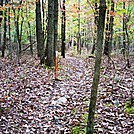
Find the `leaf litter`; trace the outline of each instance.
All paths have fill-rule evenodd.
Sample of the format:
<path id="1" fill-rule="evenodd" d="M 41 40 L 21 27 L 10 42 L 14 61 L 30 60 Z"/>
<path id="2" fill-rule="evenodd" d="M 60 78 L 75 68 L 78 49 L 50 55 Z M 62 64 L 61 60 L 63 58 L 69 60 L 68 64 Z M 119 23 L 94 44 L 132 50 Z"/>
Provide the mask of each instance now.
<path id="1" fill-rule="evenodd" d="M 93 75 L 94 60 L 84 59 L 67 55 L 66 59 L 60 59 L 59 68 L 59 78 L 62 81 L 54 81 L 54 73 L 52 69 L 44 69 L 42 66 L 38 66 L 38 62 L 32 62 L 32 57 L 22 58 L 23 60 L 21 66 L 17 66 L 15 62 L 7 59 L 0 59 L 0 133 L 5 134 L 16 133 L 33 134 L 37 133 L 40 134 L 51 133 L 49 134 L 59 133 L 72 134 L 72 127 L 78 126 L 82 129 L 86 127 L 86 122 L 84 117 L 82 116 L 88 113 L 88 108 Z M 114 61 L 116 65 L 116 70 L 113 69 L 112 65 L 107 64 L 106 60 L 102 61 L 101 77 L 98 92 L 98 99 L 96 108 L 95 129 L 96 133 L 123 134 L 132 134 L 134 131 L 134 116 L 127 114 L 124 108 L 125 103 L 131 96 L 133 91 L 134 83 L 134 61 L 132 56 L 131 59 L 132 67 L 129 69 L 121 67 L 126 63 L 115 58 Z"/>

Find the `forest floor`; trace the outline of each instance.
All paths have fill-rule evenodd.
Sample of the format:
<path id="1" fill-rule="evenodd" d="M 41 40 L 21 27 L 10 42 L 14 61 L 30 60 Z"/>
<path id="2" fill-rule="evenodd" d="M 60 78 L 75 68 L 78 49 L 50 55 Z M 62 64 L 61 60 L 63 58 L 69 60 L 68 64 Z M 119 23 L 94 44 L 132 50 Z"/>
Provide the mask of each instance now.
<path id="1" fill-rule="evenodd" d="M 76 57 L 67 55 L 65 59 L 60 59 L 59 66 L 59 80 L 54 80 L 54 73 L 53 69 L 46 68 L 46 69 L 39 65 L 39 61 L 35 58 L 28 56 L 24 55 L 21 59 L 21 63 L 19 67 L 14 60 L 0 58 L 0 134 L 56 134 L 60 133 L 69 134 L 85 134 L 81 131 L 86 127 L 86 122 L 87 116 L 90 97 L 90 94 L 93 76 L 94 63 L 94 59 Z M 134 115 L 126 113 L 126 111 L 124 108 L 126 101 L 129 100 L 132 94 L 134 86 L 134 57 L 130 57 L 131 68 L 125 68 L 125 62 L 122 57 L 118 56 L 113 58 L 115 69 L 112 63 L 107 63 L 107 58 L 102 58 L 101 73 L 101 77 L 98 92 L 97 108 L 95 118 L 96 116 L 95 122 L 96 120 L 95 126 L 96 134 L 134 134 Z"/>

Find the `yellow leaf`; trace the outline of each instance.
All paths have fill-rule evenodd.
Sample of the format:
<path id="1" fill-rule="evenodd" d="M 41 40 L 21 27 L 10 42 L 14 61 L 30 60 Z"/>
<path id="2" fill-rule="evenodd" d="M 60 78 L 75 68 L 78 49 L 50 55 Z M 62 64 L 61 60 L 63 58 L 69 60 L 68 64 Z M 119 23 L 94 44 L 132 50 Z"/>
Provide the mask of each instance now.
<path id="1" fill-rule="evenodd" d="M 11 17 L 14 17 L 14 14 L 12 13 L 7 14 Z"/>

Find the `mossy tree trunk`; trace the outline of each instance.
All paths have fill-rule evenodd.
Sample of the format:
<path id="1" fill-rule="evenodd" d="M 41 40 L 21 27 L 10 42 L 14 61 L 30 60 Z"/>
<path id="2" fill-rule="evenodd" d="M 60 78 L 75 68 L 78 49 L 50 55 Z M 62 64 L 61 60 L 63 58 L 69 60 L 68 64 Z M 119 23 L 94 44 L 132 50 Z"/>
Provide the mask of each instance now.
<path id="1" fill-rule="evenodd" d="M 94 118 L 96 105 L 97 97 L 97 93 L 98 87 L 100 76 L 100 70 L 101 62 L 103 43 L 104 33 L 105 21 L 106 5 L 106 0 L 100 0 L 99 13 L 99 18 L 97 30 L 97 40 L 96 51 L 95 68 L 94 73 L 93 82 L 91 90 L 91 95 L 89 109 L 88 114 L 88 118 L 86 130 L 86 134 L 93 134 L 94 130 Z"/>

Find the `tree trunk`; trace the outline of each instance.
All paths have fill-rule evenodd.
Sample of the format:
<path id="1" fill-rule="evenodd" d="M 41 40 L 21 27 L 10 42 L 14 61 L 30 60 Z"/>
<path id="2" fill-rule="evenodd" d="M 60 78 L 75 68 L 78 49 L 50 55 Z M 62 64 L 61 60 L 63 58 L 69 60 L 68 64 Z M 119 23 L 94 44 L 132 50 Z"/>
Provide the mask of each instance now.
<path id="1" fill-rule="evenodd" d="M 110 35 L 109 28 L 109 10 L 107 10 L 107 19 L 106 26 L 105 30 L 106 30 L 105 40 L 104 53 L 105 55 L 109 55 L 109 39 Z"/>
<path id="2" fill-rule="evenodd" d="M 130 43 L 129 36 L 127 28 L 127 23 L 126 26 L 126 31 L 127 43 L 127 48 L 126 52 L 127 50 L 126 57 L 127 63 L 126 65 L 129 69 L 131 67 L 129 59 L 129 51 Z"/>
<path id="3" fill-rule="evenodd" d="M 37 49 L 38 55 L 40 58 L 40 64 L 44 64 L 45 60 L 44 51 L 44 33 L 42 29 L 42 25 L 41 14 L 41 7 L 40 0 L 36 2 L 36 30 L 37 44 Z"/>
<path id="4" fill-rule="evenodd" d="M 96 43 L 97 30 L 96 29 L 98 28 L 96 28 L 98 24 L 98 6 L 96 2 L 95 4 L 95 8 L 94 17 L 95 15 L 94 22 L 95 26 L 94 29 L 93 41 L 93 45 L 92 49 L 91 54 L 94 54 Z"/>
<path id="5" fill-rule="evenodd" d="M 108 55 L 108 60 L 110 58 L 110 54 L 112 49 L 112 44 L 113 32 L 113 28 L 114 14 L 114 4 L 113 0 L 111 0 L 111 7 L 110 12 L 108 9 L 107 12 L 107 18 L 106 29 L 105 44 L 104 49 L 104 53 L 107 57 Z"/>
<path id="6" fill-rule="evenodd" d="M 110 52 L 110 54 L 112 49 L 113 35 L 113 29 L 114 15 L 114 2 L 115 1 L 111 0 L 111 5 L 110 18 L 109 31 L 110 29 L 110 41 L 109 39 Z"/>
<path id="7" fill-rule="evenodd" d="M 66 27 L 66 22 L 65 9 L 65 0 L 63 0 L 62 11 L 62 17 L 61 30 L 62 46 L 61 47 L 61 57 L 62 55 L 64 59 L 65 57 L 65 41 Z"/>
<path id="8" fill-rule="evenodd" d="M 123 15 L 123 47 L 122 51 L 123 49 L 123 55 L 125 60 L 126 45 L 126 41 L 125 30 L 125 12 Z M 123 9 L 125 9 L 125 2 L 123 2 Z"/>
<path id="9" fill-rule="evenodd" d="M 130 42 L 128 30 L 128 23 L 127 25 L 128 21 L 129 23 L 130 15 L 131 10 L 129 13 L 129 7 L 128 9 L 128 14 L 123 17 L 125 17 L 124 20 L 125 25 L 124 23 L 125 27 L 126 41 L 127 44 L 126 49 L 126 56 L 125 54 L 126 58 L 126 65 L 129 69 L 131 67 L 129 59 L 129 52 Z M 127 5 L 130 6 L 130 3 Z M 125 8 L 125 7 L 124 6 L 124 8 Z"/>
<path id="10" fill-rule="evenodd" d="M 2 48 L 1 33 L 3 33 L 1 31 L 1 27 L 3 15 L 3 11 L 1 9 L 0 11 L 0 47 Z M 0 0 L 0 5 L 2 8 L 3 4 L 3 0 Z M 2 50 L 2 49 L 1 48 L 1 50 Z"/>
<path id="11" fill-rule="evenodd" d="M 80 31 L 81 33 L 80 26 L 80 0 L 78 0 L 78 32 L 77 45 L 77 51 L 80 55 L 81 53 L 81 38 Z"/>
<path id="12" fill-rule="evenodd" d="M 10 57 L 12 60 L 12 48 L 13 48 L 11 44 L 11 16 L 10 18 L 11 7 L 9 7 L 8 10 L 8 15 L 9 13 L 8 18 L 8 23 L 9 21 L 8 28 L 8 37 L 9 35 L 8 42 L 8 48 Z M 9 1 L 8 3 L 10 4 L 10 0 Z"/>
<path id="13" fill-rule="evenodd" d="M 42 0 L 42 17 L 43 27 L 43 31 L 45 31 L 45 14 L 44 7 L 45 9 L 44 5 L 45 7 L 44 0 Z"/>
<path id="14" fill-rule="evenodd" d="M 54 58 L 56 57 L 56 52 L 58 48 L 57 47 L 58 31 L 58 0 L 54 0 Z M 54 59 L 54 60 L 55 60 L 56 59 Z"/>
<path id="15" fill-rule="evenodd" d="M 2 57 L 6 56 L 5 55 L 6 43 L 7 39 L 6 35 L 7 31 L 7 24 L 6 26 L 7 18 L 7 10 L 5 10 L 4 13 L 4 32 L 3 39 L 2 52 Z M 6 2 L 5 4 L 7 4 Z"/>
<path id="16" fill-rule="evenodd" d="M 100 0 L 100 4 L 99 8 L 100 8 L 99 14 L 99 18 L 97 32 L 97 39 L 96 54 L 95 65 L 95 69 L 94 73 L 93 82 L 91 90 L 91 96 L 89 108 L 88 114 L 88 118 L 86 130 L 86 134 L 93 134 L 94 130 L 94 120 L 95 110 L 97 98 L 97 93 L 98 87 L 100 76 L 100 68 L 101 64 L 102 50 L 103 43 L 104 33 L 105 20 L 106 6 L 106 1 L 104 0 Z"/>
<path id="17" fill-rule="evenodd" d="M 16 14 L 16 10 L 13 6 L 12 4 L 12 7 L 14 14 L 14 20 L 16 33 L 17 37 L 17 42 L 18 46 L 17 50 L 18 48 L 18 57 L 21 52 L 21 40 L 22 30 L 23 20 L 21 23 L 21 27 L 19 28 L 20 12 L 20 8 L 21 10 L 20 6 L 17 11 L 19 12 L 17 13 Z M 22 0 L 20 0 L 19 4 L 22 5 Z M 15 1 L 12 0 L 12 3 Z"/>
<path id="18" fill-rule="evenodd" d="M 30 46 L 30 50 L 32 56 L 33 54 L 33 47 L 32 34 L 31 26 L 29 20 L 28 22 L 28 33 L 27 37 L 31 45 Z M 28 8 L 27 4 L 26 6 L 26 15 L 27 21 L 29 19 L 30 9 L 31 8 Z"/>
<path id="19" fill-rule="evenodd" d="M 54 66 L 55 62 L 54 61 L 55 57 L 54 59 L 54 1 L 52 0 L 48 0 L 48 18 L 47 33 L 47 37 L 46 52 L 46 62 L 45 63 L 46 65 L 51 67 Z"/>

